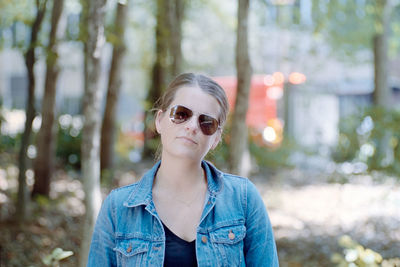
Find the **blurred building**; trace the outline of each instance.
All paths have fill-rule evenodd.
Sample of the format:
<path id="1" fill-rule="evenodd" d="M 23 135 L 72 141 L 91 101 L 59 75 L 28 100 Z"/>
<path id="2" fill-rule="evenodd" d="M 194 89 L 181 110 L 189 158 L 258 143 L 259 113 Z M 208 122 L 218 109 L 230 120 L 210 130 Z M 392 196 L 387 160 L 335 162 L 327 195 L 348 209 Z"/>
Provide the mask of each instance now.
<path id="1" fill-rule="evenodd" d="M 280 72 L 283 76 L 282 86 L 268 85 L 268 80 L 265 88 L 250 96 L 251 100 L 249 123 L 267 140 L 277 139 L 280 125 L 301 144 L 306 146 L 335 145 L 338 135 L 338 124 L 341 119 L 371 104 L 373 87 L 373 67 L 371 63 L 371 51 L 360 52 L 363 63 L 349 65 L 334 58 L 326 42 L 321 38 L 314 38 L 309 26 L 313 24 L 313 0 L 269 0 L 262 3 L 257 1 L 251 4 L 256 16 L 251 16 L 249 23 L 249 42 L 251 61 L 254 72 L 268 75 Z M 236 6 L 231 0 L 225 0 L 220 3 L 222 13 L 216 16 L 206 7 L 197 6 L 184 28 L 185 33 L 182 48 L 188 71 L 202 71 L 214 76 L 233 76 L 235 72 L 234 55 L 234 46 L 235 40 L 233 23 L 236 13 Z M 154 14 L 140 5 L 132 8 L 132 18 L 138 26 L 129 28 L 127 34 L 128 53 L 123 71 L 123 80 L 118 112 L 118 120 L 126 131 L 137 131 L 141 129 L 140 114 L 144 107 L 143 100 L 147 91 L 152 61 Z M 59 114 L 67 113 L 72 115 L 81 113 L 81 104 L 83 93 L 83 50 L 80 42 L 62 42 L 59 47 L 61 70 L 58 82 L 57 95 L 57 109 Z M 25 109 L 27 80 L 23 56 L 19 50 L 1 49 L 0 54 L 0 97 L 4 106 L 10 109 Z M 394 103 L 400 103 L 400 58 L 391 61 L 390 85 Z M 36 65 L 36 92 L 37 106 L 39 110 L 44 86 L 45 62 L 41 54 Z M 75 40 L 79 34 L 79 12 L 77 9 L 68 16 L 67 34 Z M 103 56 L 101 81 L 102 91 L 106 91 L 111 50 L 110 46 L 106 45 Z M 305 83 L 294 85 L 289 81 L 289 75 L 296 72 L 304 74 L 307 79 Z M 20 41 L 25 40 L 28 30 L 20 27 Z M 259 97 L 264 99 L 265 106 L 260 105 Z M 224 17 L 227 22 L 223 23 L 218 17 Z M 7 31 L 2 31 L 2 37 L 6 37 Z"/>
<path id="2" fill-rule="evenodd" d="M 84 81 L 83 56 L 82 49 L 78 43 L 70 42 L 61 44 L 59 48 L 61 71 L 57 83 L 56 105 L 58 114 L 67 114 L 76 115 L 81 113 L 81 105 L 84 89 Z M 27 83 L 26 68 L 23 56 L 19 50 L 11 49 L 5 49 L 0 52 L 0 98 L 4 107 L 8 109 L 25 109 L 27 93 Z M 135 95 L 134 88 L 139 88 L 138 84 L 128 83 L 135 77 L 130 69 L 125 69 L 123 75 L 124 82 L 122 86 L 121 94 L 118 109 L 118 117 L 122 120 L 128 120 L 142 110 L 141 103 L 141 93 Z M 46 67 L 44 59 L 40 58 L 35 65 L 36 81 L 36 108 L 40 111 L 40 105 L 44 89 L 44 83 Z M 106 46 L 102 60 L 101 89 L 105 95 L 108 79 L 108 72 L 111 53 L 111 47 Z"/>

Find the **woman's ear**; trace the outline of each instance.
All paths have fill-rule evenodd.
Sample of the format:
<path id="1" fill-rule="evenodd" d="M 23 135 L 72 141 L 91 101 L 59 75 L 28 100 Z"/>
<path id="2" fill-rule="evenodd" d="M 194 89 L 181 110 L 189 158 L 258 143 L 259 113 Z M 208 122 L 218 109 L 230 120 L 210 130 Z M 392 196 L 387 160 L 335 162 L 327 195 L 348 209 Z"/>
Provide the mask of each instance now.
<path id="1" fill-rule="evenodd" d="M 163 113 L 162 110 L 158 110 L 156 114 L 155 122 L 156 130 L 158 134 L 161 134 L 161 121 Z"/>
<path id="2" fill-rule="evenodd" d="M 211 150 L 214 150 L 217 146 L 221 140 L 222 137 L 221 136 L 222 134 L 220 130 L 218 130 L 217 135 L 214 141 L 214 142 L 211 147 Z"/>

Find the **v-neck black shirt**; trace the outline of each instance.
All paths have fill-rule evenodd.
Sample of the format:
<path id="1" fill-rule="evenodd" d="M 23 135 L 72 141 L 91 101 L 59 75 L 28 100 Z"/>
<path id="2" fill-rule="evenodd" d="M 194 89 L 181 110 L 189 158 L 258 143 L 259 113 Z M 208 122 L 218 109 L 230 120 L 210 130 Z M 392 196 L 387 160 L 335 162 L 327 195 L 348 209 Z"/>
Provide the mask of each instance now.
<path id="1" fill-rule="evenodd" d="M 176 235 L 163 223 L 163 225 L 166 237 L 165 251 L 164 266 L 167 267 L 197 267 L 196 252 L 195 240 L 189 242 L 180 238 Z"/>

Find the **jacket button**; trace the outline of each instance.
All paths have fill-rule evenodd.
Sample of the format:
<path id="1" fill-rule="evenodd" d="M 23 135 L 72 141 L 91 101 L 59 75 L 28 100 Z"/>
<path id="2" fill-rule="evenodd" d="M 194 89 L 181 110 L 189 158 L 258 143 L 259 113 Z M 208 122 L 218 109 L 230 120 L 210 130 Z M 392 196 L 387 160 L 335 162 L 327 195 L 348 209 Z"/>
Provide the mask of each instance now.
<path id="1" fill-rule="evenodd" d="M 131 245 L 127 248 L 126 252 L 129 253 L 132 251 L 132 244 L 129 244 Z"/>
<path id="2" fill-rule="evenodd" d="M 204 242 L 204 244 L 207 243 L 207 237 L 206 236 L 202 236 L 201 240 L 203 244 Z"/>
<path id="3" fill-rule="evenodd" d="M 229 239 L 232 240 L 235 238 L 235 234 L 231 231 L 233 230 L 230 230 L 228 236 Z"/>

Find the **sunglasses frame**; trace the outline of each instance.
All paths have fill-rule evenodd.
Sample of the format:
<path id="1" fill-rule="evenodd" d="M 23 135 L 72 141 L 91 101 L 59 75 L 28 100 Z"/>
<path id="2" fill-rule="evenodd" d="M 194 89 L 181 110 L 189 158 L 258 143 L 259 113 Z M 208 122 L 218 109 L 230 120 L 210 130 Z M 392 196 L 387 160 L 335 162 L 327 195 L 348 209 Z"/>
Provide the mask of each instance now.
<path id="1" fill-rule="evenodd" d="M 221 128 L 219 120 L 209 115 L 205 114 L 199 114 L 198 117 L 197 122 L 200 129 L 203 134 L 209 136 L 213 135 L 217 130 Z M 175 124 L 180 124 L 188 121 L 194 114 L 193 110 L 190 109 L 182 105 L 177 104 L 172 107 L 171 106 L 169 117 L 171 121 Z M 205 125 L 201 123 L 205 121 L 200 118 L 205 118 L 203 117 L 211 118 L 213 122 L 215 121 L 217 125 L 217 127 L 211 132 L 203 129 L 205 129 L 203 125 Z M 178 108 L 181 108 L 179 107 L 183 108 L 188 111 L 188 116 L 184 119 L 182 119 L 179 123 L 175 117 L 175 114 Z"/>

